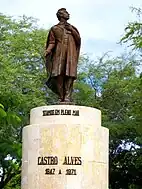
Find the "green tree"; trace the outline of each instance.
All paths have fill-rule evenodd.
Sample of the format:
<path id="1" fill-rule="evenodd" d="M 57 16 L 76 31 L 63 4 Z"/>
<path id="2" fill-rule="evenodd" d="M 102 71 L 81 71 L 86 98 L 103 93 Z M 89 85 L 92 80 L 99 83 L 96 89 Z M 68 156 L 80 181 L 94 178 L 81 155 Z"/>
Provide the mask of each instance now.
<path id="1" fill-rule="evenodd" d="M 0 105 L 0 188 L 3 188 L 14 178 L 18 176 L 16 175 L 20 175 L 21 159 L 21 143 L 19 142 L 18 127 L 19 123 L 21 123 L 21 119 L 13 112 L 9 111 L 7 113 L 4 109 L 4 107 L 1 103 Z"/>
<path id="2" fill-rule="evenodd" d="M 9 186 L 9 188 L 16 188 L 20 182 L 21 150 L 21 131 L 23 126 L 29 123 L 29 115 L 30 109 L 36 106 L 46 105 L 46 103 L 54 101 L 54 96 L 49 95 L 51 91 L 46 90 L 45 84 L 46 76 L 44 65 L 43 50 L 45 40 L 48 32 L 44 30 L 37 27 L 36 20 L 32 18 L 28 18 L 24 16 L 18 19 L 20 20 L 15 20 L 11 17 L 8 17 L 0 13 L 0 100 L 1 104 L 0 112 L 1 116 L 0 121 L 0 172 L 0 188 L 5 188 Z M 21 122 L 16 123 L 19 119 L 20 116 Z"/>
<path id="3" fill-rule="evenodd" d="M 135 57 L 128 56 L 124 56 L 111 59 L 107 58 L 98 60 L 92 63 L 87 57 L 84 61 L 85 66 L 79 74 L 79 78 L 76 85 L 77 89 L 76 90 L 75 99 L 82 105 L 93 106 L 91 107 L 99 108 L 102 112 L 102 125 L 110 129 L 110 188 L 117 189 L 128 189 L 133 188 L 138 189 L 142 187 L 142 180 L 141 176 L 142 172 L 142 160 L 141 156 L 142 150 L 142 133 L 141 124 L 142 120 L 141 115 L 142 111 L 141 96 L 142 93 L 141 88 L 141 77 L 137 71 L 139 67 L 139 61 Z"/>
<path id="4" fill-rule="evenodd" d="M 136 188 L 141 188 L 142 184 L 142 180 L 141 176 L 142 172 L 142 161 L 141 156 L 142 148 L 141 150 L 142 144 L 142 139 L 141 120 L 140 116 L 141 108 L 137 113 L 137 106 L 139 102 L 139 107 L 141 107 L 140 94 L 141 90 L 140 86 L 141 84 L 140 77 L 136 75 L 136 71 L 135 62 L 131 62 L 125 63 L 127 62 L 118 62 L 121 68 L 118 68 L 109 74 L 109 78 L 104 84 L 102 94 L 102 100 L 101 105 L 103 109 L 104 117 L 103 121 L 103 125 L 110 129 L 110 184 L 111 188 L 115 189 L 120 188 L 129 189 L 132 185 Z"/>
<path id="5" fill-rule="evenodd" d="M 121 42 L 126 43 L 126 42 L 130 44 L 131 47 L 132 45 L 134 49 L 138 49 L 142 54 L 142 12 L 141 8 L 136 8 L 132 7 L 131 10 L 136 12 L 138 17 L 137 21 L 131 22 L 128 23 L 125 29 L 125 35 L 121 38 Z"/>

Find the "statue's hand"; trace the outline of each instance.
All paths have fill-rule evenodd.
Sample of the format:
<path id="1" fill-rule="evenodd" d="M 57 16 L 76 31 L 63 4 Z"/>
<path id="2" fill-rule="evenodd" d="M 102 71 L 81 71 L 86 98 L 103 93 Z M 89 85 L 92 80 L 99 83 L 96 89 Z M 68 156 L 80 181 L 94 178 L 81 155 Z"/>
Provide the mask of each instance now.
<path id="1" fill-rule="evenodd" d="M 51 50 L 47 49 L 45 51 L 45 57 L 49 55 L 51 52 Z"/>
<path id="2" fill-rule="evenodd" d="M 73 29 L 73 28 L 70 24 L 66 24 L 65 27 L 68 31 L 72 31 Z"/>

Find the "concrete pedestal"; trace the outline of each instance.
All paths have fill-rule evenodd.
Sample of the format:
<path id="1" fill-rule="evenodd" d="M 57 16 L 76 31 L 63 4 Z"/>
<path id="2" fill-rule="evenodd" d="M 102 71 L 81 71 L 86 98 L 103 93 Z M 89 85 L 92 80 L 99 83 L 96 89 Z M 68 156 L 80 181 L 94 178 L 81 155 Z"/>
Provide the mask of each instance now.
<path id="1" fill-rule="evenodd" d="M 108 189 L 108 154 L 109 132 L 107 128 L 101 127 L 101 112 L 97 109 L 83 106 L 65 105 L 54 105 L 50 106 L 37 107 L 31 110 L 30 119 L 30 125 L 23 127 L 23 145 L 22 168 L 22 189 Z"/>

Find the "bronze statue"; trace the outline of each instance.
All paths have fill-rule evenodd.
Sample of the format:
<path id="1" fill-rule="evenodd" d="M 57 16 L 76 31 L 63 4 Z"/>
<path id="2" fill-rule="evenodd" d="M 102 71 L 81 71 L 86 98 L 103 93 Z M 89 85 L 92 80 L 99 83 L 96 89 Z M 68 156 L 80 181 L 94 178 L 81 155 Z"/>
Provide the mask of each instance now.
<path id="1" fill-rule="evenodd" d="M 49 32 L 46 44 L 46 49 L 45 53 L 46 61 L 46 68 L 49 75 L 48 81 L 46 83 L 49 88 L 55 93 L 57 94 L 59 98 L 59 102 L 63 102 L 70 103 L 71 101 L 71 96 L 73 88 L 73 83 L 77 76 L 77 66 L 79 55 L 80 48 L 81 44 L 81 40 L 80 35 L 78 31 L 74 26 L 70 25 L 67 21 L 69 18 L 69 14 L 66 10 L 65 8 L 62 8 L 57 11 L 57 17 L 59 21 L 59 23 L 51 28 Z"/>

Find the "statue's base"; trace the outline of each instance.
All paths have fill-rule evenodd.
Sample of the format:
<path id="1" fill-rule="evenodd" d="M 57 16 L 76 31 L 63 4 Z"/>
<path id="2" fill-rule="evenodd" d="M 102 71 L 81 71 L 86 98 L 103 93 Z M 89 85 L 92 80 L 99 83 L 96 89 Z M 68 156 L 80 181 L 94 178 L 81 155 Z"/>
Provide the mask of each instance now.
<path id="1" fill-rule="evenodd" d="M 75 105 L 75 103 L 73 102 L 58 102 L 58 105 Z"/>
<path id="2" fill-rule="evenodd" d="M 30 125 L 23 128 L 23 145 L 22 168 L 22 189 L 85 189 L 108 189 L 108 138 L 109 132 L 107 128 L 101 127 L 101 112 L 94 108 L 80 106 L 66 105 L 54 105 L 50 106 L 38 107 L 31 110 Z"/>

